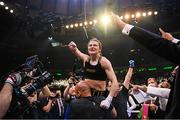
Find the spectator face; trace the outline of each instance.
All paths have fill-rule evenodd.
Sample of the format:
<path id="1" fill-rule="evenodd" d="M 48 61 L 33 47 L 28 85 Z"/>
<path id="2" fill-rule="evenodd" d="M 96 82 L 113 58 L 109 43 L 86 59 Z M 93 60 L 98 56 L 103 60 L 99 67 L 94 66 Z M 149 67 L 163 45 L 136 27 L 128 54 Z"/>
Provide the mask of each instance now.
<path id="1" fill-rule="evenodd" d="M 157 87 L 157 82 L 155 78 L 149 78 L 148 81 L 148 86 L 155 87 Z"/>
<path id="2" fill-rule="evenodd" d="M 158 86 L 161 88 L 170 88 L 170 85 L 167 80 L 163 80 Z"/>

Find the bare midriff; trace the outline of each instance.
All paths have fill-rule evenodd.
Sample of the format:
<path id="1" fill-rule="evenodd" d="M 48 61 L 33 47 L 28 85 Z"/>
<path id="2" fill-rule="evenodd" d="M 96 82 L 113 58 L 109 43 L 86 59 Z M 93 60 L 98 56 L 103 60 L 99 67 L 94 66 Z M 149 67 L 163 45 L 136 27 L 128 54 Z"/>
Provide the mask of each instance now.
<path id="1" fill-rule="evenodd" d="M 105 91 L 106 87 L 106 81 L 102 81 L 89 79 L 85 79 L 85 80 L 88 84 L 90 87 L 90 88 L 100 91 Z"/>

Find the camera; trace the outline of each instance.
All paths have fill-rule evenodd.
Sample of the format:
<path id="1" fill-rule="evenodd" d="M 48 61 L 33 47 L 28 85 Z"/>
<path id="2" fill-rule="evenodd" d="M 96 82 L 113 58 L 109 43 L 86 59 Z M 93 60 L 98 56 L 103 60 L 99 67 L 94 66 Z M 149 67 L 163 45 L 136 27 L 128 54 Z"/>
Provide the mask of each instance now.
<path id="1" fill-rule="evenodd" d="M 49 72 L 45 70 L 43 65 L 41 61 L 39 59 L 37 55 L 33 55 L 35 56 L 28 57 L 25 62 L 25 63 L 21 65 L 21 69 L 17 69 L 19 70 L 14 73 L 22 78 L 21 83 L 22 84 L 14 86 L 14 89 L 12 103 L 9 110 L 7 111 L 9 112 L 7 116 L 11 116 L 14 118 L 23 118 L 24 111 L 27 111 L 31 106 L 29 101 L 28 98 L 31 95 L 35 92 L 39 90 L 46 85 L 52 82 L 53 81 L 53 77 Z M 12 74 L 14 74 L 13 72 Z M 26 87 L 23 87 L 24 86 Z"/>
<path id="2" fill-rule="evenodd" d="M 43 72 L 41 76 L 26 88 L 24 89 L 20 87 L 17 87 L 17 89 L 15 89 L 15 92 L 18 98 L 25 98 L 31 95 L 31 94 L 39 89 L 40 89 L 46 85 L 52 82 L 53 78 L 51 74 L 49 72 L 45 71 L 46 72 Z"/>

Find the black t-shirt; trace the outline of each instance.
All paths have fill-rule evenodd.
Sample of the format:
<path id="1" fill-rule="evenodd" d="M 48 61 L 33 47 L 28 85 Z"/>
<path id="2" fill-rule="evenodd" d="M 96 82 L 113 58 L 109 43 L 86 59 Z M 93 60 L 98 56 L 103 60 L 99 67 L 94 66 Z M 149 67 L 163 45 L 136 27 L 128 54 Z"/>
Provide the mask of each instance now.
<path id="1" fill-rule="evenodd" d="M 99 106 L 101 101 L 104 100 L 104 97 L 98 96 L 94 96 L 92 97 L 86 97 L 72 100 L 70 103 L 70 111 L 68 119 L 69 118 L 87 118 L 85 119 L 89 118 L 93 119 L 98 118 L 96 119 L 103 118 L 111 118 L 110 115 L 111 117 L 110 113 L 111 115 L 111 110 L 107 110 L 103 109 Z"/>
<path id="2" fill-rule="evenodd" d="M 38 108 L 39 114 L 39 118 L 42 119 L 48 118 L 48 114 L 50 113 L 43 111 L 43 107 L 47 105 L 49 100 L 48 97 L 46 97 L 39 100 Z"/>
<path id="3" fill-rule="evenodd" d="M 127 102 L 129 97 L 128 93 L 128 89 L 127 88 L 123 86 L 123 88 L 122 89 L 116 97 L 114 97 L 112 103 L 115 108 L 116 108 L 117 114 L 117 118 L 123 119 L 127 119 L 128 118 L 127 109 Z"/>
<path id="4" fill-rule="evenodd" d="M 51 109 L 49 113 L 49 114 L 48 118 L 51 119 L 59 119 L 57 118 L 63 119 L 64 115 L 64 109 L 63 109 L 65 105 L 65 103 L 64 99 L 60 98 L 58 99 L 56 99 L 56 101 L 54 105 Z M 58 100 L 63 102 L 62 103 L 62 105 L 61 103 L 62 107 L 61 105 L 59 109 L 58 102 L 57 103 Z M 58 113 L 61 112 L 61 114 Z"/>

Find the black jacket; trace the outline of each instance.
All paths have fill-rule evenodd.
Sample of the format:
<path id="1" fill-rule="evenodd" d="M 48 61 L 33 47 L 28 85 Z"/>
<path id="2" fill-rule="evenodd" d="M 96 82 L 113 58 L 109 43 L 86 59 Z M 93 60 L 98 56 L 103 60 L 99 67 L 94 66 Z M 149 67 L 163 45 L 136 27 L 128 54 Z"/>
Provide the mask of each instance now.
<path id="1" fill-rule="evenodd" d="M 173 43 L 165 39 L 158 35 L 143 29 L 135 26 L 131 30 L 129 36 L 141 44 L 154 53 L 172 62 L 177 65 L 180 65 L 180 45 L 176 44 Z M 180 93 L 177 92 L 180 92 L 180 70 L 178 70 L 176 75 L 176 79 L 172 82 L 174 82 L 172 87 L 171 90 L 166 111 L 167 112 L 166 117 L 167 118 L 180 118 Z"/>

